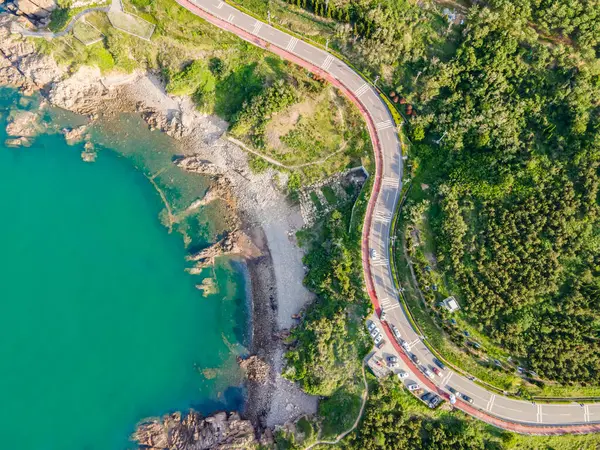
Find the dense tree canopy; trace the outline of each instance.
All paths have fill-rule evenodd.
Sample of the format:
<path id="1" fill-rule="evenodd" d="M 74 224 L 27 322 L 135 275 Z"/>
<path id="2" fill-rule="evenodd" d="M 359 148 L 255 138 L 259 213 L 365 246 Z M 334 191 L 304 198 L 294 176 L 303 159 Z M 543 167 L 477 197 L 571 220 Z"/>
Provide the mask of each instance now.
<path id="1" fill-rule="evenodd" d="M 441 209 L 437 222 L 439 250 L 446 266 L 453 272 L 473 321 L 480 324 L 499 342 L 517 355 L 526 357 L 533 370 L 546 377 L 562 381 L 599 382 L 600 358 L 597 293 L 600 285 L 598 267 L 600 230 L 598 197 L 600 149 L 600 72 L 595 61 L 586 61 L 570 48 L 542 45 L 525 21 L 515 20 L 513 6 L 504 10 L 472 9 L 461 45 L 452 61 L 431 66 L 421 80 L 420 101 L 423 113 L 414 124 L 425 128 L 433 137 L 444 136 L 435 156 L 443 161 L 443 173 L 438 175 L 438 203 Z"/>

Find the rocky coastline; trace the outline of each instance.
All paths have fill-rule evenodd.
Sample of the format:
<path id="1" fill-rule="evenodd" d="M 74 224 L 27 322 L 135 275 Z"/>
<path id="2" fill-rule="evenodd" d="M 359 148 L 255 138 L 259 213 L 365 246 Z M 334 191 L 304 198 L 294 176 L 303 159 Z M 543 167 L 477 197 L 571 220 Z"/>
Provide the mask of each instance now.
<path id="1" fill-rule="evenodd" d="M 91 123 L 103 116 L 125 112 L 138 112 L 151 129 L 158 129 L 179 141 L 182 154 L 173 161 L 181 169 L 212 178 L 212 186 L 205 198 L 189 206 L 196 209 L 216 198 L 224 198 L 237 217 L 228 235 L 212 246 L 187 257 L 196 264 L 190 271 L 199 270 L 221 254 L 236 254 L 246 259 L 252 292 L 251 312 L 252 322 L 251 359 L 238 361 L 248 374 L 247 381 L 248 399 L 242 419 L 237 413 L 219 413 L 204 419 L 195 411 L 178 413 L 142 422 L 132 437 L 142 448 L 157 449 L 244 448 L 271 442 L 273 428 L 302 416 L 316 413 L 317 399 L 306 395 L 281 377 L 284 349 L 280 336 L 288 329 L 290 316 L 301 310 L 313 297 L 302 287 L 302 253 L 295 244 L 293 235 L 303 224 L 298 207 L 289 204 L 280 187 L 286 184 L 285 174 L 276 174 L 270 170 L 259 175 L 250 171 L 246 153 L 223 137 L 228 125 L 217 117 L 204 115 L 198 112 L 189 98 L 167 96 L 159 77 L 148 73 L 101 75 L 97 68 L 83 67 L 71 75 L 50 57 L 37 53 L 33 42 L 11 32 L 13 25 L 29 19 L 8 14 L 0 14 L 0 84 L 19 88 L 25 93 L 39 92 L 52 105 L 87 116 Z M 27 131 L 36 122 L 23 115 L 11 131 L 10 145 L 26 147 L 33 135 Z M 86 136 L 86 126 L 63 131 L 68 142 L 81 142 Z M 92 162 L 96 156 L 91 142 L 82 155 L 83 160 Z M 288 272 L 294 277 L 291 284 Z"/>

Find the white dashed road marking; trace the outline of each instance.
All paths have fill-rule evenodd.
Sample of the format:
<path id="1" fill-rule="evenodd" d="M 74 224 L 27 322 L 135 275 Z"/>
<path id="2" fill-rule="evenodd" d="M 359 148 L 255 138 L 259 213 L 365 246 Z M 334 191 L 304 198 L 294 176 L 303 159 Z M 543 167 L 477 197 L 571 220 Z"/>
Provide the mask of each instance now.
<path id="1" fill-rule="evenodd" d="M 538 404 L 537 407 L 537 421 L 538 423 L 542 423 L 543 419 L 542 409 L 542 405 L 540 404 Z"/>
<path id="2" fill-rule="evenodd" d="M 590 422 L 589 404 L 585 404 L 584 407 L 584 421 L 586 422 Z"/>
<path id="3" fill-rule="evenodd" d="M 446 377 L 443 380 L 441 384 L 443 385 L 441 386 L 447 386 L 454 372 L 452 372 L 450 371 Z"/>
<path id="4" fill-rule="evenodd" d="M 357 97 L 359 97 L 363 94 L 368 90 L 369 86 L 367 83 L 365 83 L 354 92 Z"/>
<path id="5" fill-rule="evenodd" d="M 227 21 L 231 23 L 232 23 L 234 19 L 234 15 L 232 14 L 231 13 L 228 17 Z"/>
<path id="6" fill-rule="evenodd" d="M 391 187 L 398 187 L 399 185 L 399 179 L 396 177 L 384 177 L 382 183 L 383 181 L 383 185 Z"/>
<path id="7" fill-rule="evenodd" d="M 298 39 L 294 37 L 292 37 L 290 41 L 286 47 L 286 50 L 292 53 L 295 47 L 298 42 Z"/>
<path id="8" fill-rule="evenodd" d="M 495 394 L 492 394 L 490 400 L 489 400 L 487 405 L 486 408 L 490 412 L 493 405 L 494 401 L 496 397 Z"/>
<path id="9" fill-rule="evenodd" d="M 222 9 L 223 5 L 224 7 L 224 2 L 222 1 L 217 5 L 217 9 Z"/>
<path id="10" fill-rule="evenodd" d="M 333 63 L 334 59 L 331 55 L 327 55 L 327 56 L 324 62 L 322 63 L 321 68 L 325 70 L 328 70 L 332 63 Z"/>
<path id="11" fill-rule="evenodd" d="M 385 120 L 387 121 L 383 121 L 376 124 L 376 129 L 380 131 L 385 129 L 390 128 L 394 126 L 393 122 L 390 120 Z"/>
<path id="12" fill-rule="evenodd" d="M 262 27 L 263 23 L 264 22 L 258 21 L 257 21 L 254 26 L 252 33 L 256 35 L 258 35 L 258 33 Z"/>

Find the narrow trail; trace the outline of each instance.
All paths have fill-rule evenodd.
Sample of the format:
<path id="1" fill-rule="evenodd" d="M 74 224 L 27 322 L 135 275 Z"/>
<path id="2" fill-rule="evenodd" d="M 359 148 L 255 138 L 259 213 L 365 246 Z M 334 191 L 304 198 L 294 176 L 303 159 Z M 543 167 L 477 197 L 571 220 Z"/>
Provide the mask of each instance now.
<path id="1" fill-rule="evenodd" d="M 361 366 L 364 386 L 364 390 L 362 396 L 362 402 L 360 410 L 358 415 L 352 427 L 337 436 L 335 440 L 331 441 L 323 440 L 319 440 L 304 449 L 305 450 L 309 450 L 313 448 L 318 445 L 333 445 L 337 444 L 345 437 L 349 434 L 356 429 L 362 417 L 368 396 L 368 384 L 366 379 L 365 368 L 365 362 L 363 359 L 362 368 Z"/>
<path id="2" fill-rule="evenodd" d="M 286 165 L 249 147 L 242 142 L 230 136 L 227 136 L 227 139 L 231 142 L 242 148 L 248 152 L 263 159 L 273 165 L 284 168 L 289 170 L 302 168 L 308 166 L 321 164 L 345 150 L 347 143 L 343 142 L 339 149 L 323 158 L 316 161 L 314 161 L 297 165 Z"/>

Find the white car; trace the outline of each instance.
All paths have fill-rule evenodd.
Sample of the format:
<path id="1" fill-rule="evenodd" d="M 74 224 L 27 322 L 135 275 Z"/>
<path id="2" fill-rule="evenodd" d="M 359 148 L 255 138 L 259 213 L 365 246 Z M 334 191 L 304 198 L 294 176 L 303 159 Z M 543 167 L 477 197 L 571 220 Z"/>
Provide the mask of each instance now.
<path id="1" fill-rule="evenodd" d="M 414 383 L 407 385 L 408 390 L 412 392 L 417 390 L 419 389 L 419 385 L 415 383 Z"/>
<path id="2" fill-rule="evenodd" d="M 376 259 L 377 257 L 377 251 L 373 248 L 370 249 L 370 254 L 371 258 Z"/>
<path id="3" fill-rule="evenodd" d="M 408 377 L 410 375 L 405 371 L 402 370 L 397 373 L 399 379 L 404 379 Z"/>
<path id="4" fill-rule="evenodd" d="M 375 338 L 378 335 L 380 335 L 380 332 L 378 328 L 377 327 L 373 327 L 375 328 L 371 329 L 370 334 L 373 337 L 371 338 Z"/>
<path id="5" fill-rule="evenodd" d="M 393 333 L 396 338 L 396 339 L 400 339 L 401 337 L 399 330 L 393 325 L 391 325 L 391 328 Z"/>
<path id="6" fill-rule="evenodd" d="M 367 327 L 370 333 L 373 329 L 377 328 L 376 327 L 376 324 L 372 321 L 367 321 Z"/>
<path id="7" fill-rule="evenodd" d="M 411 348 L 409 343 L 405 341 L 401 344 L 402 346 L 402 347 L 406 352 L 410 352 Z"/>
<path id="8" fill-rule="evenodd" d="M 374 338 L 374 342 L 377 346 L 383 339 L 383 336 L 380 334 L 379 334 L 375 337 Z"/>

